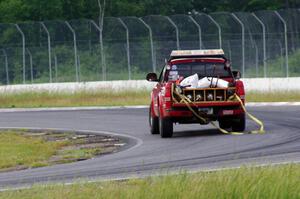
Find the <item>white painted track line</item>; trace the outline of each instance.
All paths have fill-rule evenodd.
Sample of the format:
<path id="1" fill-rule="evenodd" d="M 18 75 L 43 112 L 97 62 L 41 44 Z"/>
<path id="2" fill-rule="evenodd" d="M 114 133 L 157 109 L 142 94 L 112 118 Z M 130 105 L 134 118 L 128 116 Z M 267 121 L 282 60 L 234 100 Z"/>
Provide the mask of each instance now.
<path id="1" fill-rule="evenodd" d="M 300 106 L 300 102 L 258 102 L 256 103 L 250 102 L 245 104 L 247 105 L 245 106 L 251 107 L 266 106 Z"/>
<path id="2" fill-rule="evenodd" d="M 102 106 L 96 107 L 98 106 L 94 106 L 92 107 L 62 107 L 44 108 L 10 108 L 0 109 L 0 111 L 1 113 L 6 112 L 35 112 L 54 111 L 76 111 L 93 110 L 102 110 L 127 109 L 139 109 L 148 108 L 148 106 L 106 106 Z"/>

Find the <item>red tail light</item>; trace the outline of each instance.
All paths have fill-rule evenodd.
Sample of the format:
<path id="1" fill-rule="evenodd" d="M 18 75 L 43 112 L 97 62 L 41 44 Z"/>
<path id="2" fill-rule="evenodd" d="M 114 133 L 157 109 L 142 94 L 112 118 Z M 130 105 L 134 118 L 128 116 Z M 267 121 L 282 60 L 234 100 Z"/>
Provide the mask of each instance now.
<path id="1" fill-rule="evenodd" d="M 240 97 L 244 104 L 245 104 L 245 94 L 244 85 L 242 81 L 236 81 L 236 94 Z"/>
<path id="2" fill-rule="evenodd" d="M 162 92 L 163 100 L 163 104 L 164 108 L 168 109 L 171 108 L 172 104 L 172 97 L 171 90 L 172 90 L 171 88 L 172 84 L 168 83 L 167 83 L 164 88 L 163 87 L 161 94 Z"/>

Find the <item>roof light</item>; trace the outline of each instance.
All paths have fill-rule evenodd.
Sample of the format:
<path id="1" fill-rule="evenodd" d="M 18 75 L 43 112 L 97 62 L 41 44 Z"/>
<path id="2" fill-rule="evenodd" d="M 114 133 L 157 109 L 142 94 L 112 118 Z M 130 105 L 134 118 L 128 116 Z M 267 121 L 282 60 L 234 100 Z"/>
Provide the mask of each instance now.
<path id="1" fill-rule="evenodd" d="M 213 49 L 209 50 L 178 50 L 172 51 L 171 56 L 172 57 L 176 57 L 193 56 L 198 56 L 215 55 L 224 55 L 224 51 L 221 49 Z"/>

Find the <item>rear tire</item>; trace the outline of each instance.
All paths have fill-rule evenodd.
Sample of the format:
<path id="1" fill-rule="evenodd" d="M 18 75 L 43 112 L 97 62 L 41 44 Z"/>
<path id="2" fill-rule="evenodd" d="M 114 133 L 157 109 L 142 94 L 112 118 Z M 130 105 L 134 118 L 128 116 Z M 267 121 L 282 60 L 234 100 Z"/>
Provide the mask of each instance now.
<path id="1" fill-rule="evenodd" d="M 227 129 L 231 128 L 232 124 L 233 123 L 229 120 L 219 119 L 219 127 L 222 129 Z"/>
<path id="2" fill-rule="evenodd" d="M 171 118 L 160 118 L 159 120 L 159 124 L 160 134 L 162 138 L 169 138 L 173 136 L 173 120 L 172 122 Z"/>
<path id="3" fill-rule="evenodd" d="M 243 115 L 242 115 L 237 119 L 232 121 L 232 130 L 235 132 L 241 132 L 245 131 L 246 125 L 246 118 L 244 113 Z"/>
<path id="4" fill-rule="evenodd" d="M 153 118 L 151 108 L 150 106 L 149 113 L 149 120 L 150 130 L 151 134 L 159 134 L 159 118 L 154 116 Z"/>

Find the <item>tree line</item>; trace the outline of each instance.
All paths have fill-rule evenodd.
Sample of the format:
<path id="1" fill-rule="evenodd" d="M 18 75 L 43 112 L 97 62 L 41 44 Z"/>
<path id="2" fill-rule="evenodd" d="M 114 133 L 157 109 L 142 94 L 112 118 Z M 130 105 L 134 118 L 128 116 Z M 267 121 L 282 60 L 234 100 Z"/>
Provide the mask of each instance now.
<path id="1" fill-rule="evenodd" d="M 166 15 L 179 14 L 187 14 L 192 11 L 205 12 L 205 13 L 221 11 L 228 11 L 232 12 L 243 11 L 270 10 L 285 8 L 291 8 L 300 7 L 300 0 L 216 0 L 212 1 L 202 0 L 106 0 L 106 16 L 142 16 L 154 14 Z M 99 15 L 99 10 L 97 0 L 16 0 L 0 0 L 0 23 L 12 23 L 24 21 L 64 20 L 83 18 L 97 18 Z"/>

